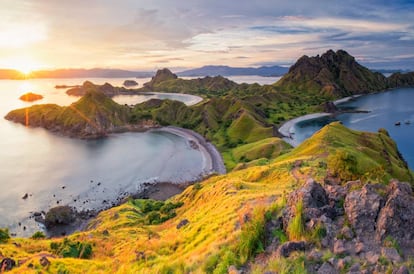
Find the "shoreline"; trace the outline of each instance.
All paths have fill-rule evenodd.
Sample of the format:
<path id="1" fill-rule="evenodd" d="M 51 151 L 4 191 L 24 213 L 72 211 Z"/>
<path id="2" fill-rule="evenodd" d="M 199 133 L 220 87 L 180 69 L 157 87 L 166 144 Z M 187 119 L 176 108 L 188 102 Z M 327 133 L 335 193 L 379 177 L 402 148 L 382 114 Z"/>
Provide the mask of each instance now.
<path id="1" fill-rule="evenodd" d="M 282 139 L 294 147 L 297 147 L 299 144 L 295 138 L 294 134 L 295 134 L 294 126 L 299 123 L 305 121 L 311 120 L 323 117 L 335 115 L 342 112 L 339 111 L 335 113 L 320 112 L 308 114 L 301 116 L 297 117 L 287 121 L 280 126 L 278 130 L 281 135 L 284 136 Z M 370 95 L 368 94 L 359 94 L 341 98 L 331 102 L 336 106 L 340 104 L 348 102 L 353 100 L 364 95 Z"/>
<path id="2" fill-rule="evenodd" d="M 285 137 L 281 138 L 286 142 L 295 147 L 299 145 L 294 137 L 295 131 L 294 132 L 294 127 L 297 123 L 322 117 L 329 116 L 333 114 L 331 113 L 324 113 L 320 112 L 322 113 L 316 113 L 304 115 L 287 121 L 278 129 L 279 133 L 283 135 Z"/>
<path id="3" fill-rule="evenodd" d="M 187 141 L 190 148 L 200 151 L 202 158 L 202 173 L 184 182 L 167 182 L 163 181 L 143 182 L 140 186 L 139 190 L 134 193 L 126 193 L 125 196 L 113 201 L 109 201 L 110 206 L 104 206 L 79 212 L 77 207 L 73 207 L 77 213 L 76 221 L 72 224 L 55 226 L 44 231 L 50 237 L 59 237 L 65 235 L 69 235 L 77 232 L 86 230 L 90 221 L 103 211 L 125 203 L 129 197 L 136 199 L 143 199 L 166 200 L 181 193 L 189 186 L 214 174 L 225 174 L 226 170 L 222 157 L 214 145 L 209 142 L 201 135 L 191 130 L 172 126 L 165 127 L 148 128 L 143 131 L 156 132 L 166 132 L 183 138 Z"/>
<path id="4" fill-rule="evenodd" d="M 167 127 L 153 128 L 148 131 L 163 132 L 167 132 L 181 137 L 187 140 L 190 144 L 190 146 L 194 146 L 194 148 L 200 151 L 202 155 L 203 161 L 203 173 L 200 175 L 204 177 L 213 173 L 224 174 L 226 173 L 226 167 L 225 169 L 223 158 L 214 145 L 207 141 L 204 137 L 197 133 L 191 130 L 172 126 L 165 126 Z"/>

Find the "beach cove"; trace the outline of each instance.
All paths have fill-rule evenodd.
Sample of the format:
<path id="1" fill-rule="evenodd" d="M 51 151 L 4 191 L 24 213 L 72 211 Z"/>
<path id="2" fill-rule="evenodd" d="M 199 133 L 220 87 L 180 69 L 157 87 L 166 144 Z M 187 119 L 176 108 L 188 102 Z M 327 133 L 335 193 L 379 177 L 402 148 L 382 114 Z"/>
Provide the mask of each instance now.
<path id="1" fill-rule="evenodd" d="M 376 132 L 381 128 L 385 128 L 396 143 L 405 160 L 406 160 L 411 168 L 414 166 L 414 152 L 411 141 L 414 134 L 414 107 L 412 104 L 412 95 L 414 92 L 414 88 L 400 88 L 366 95 L 349 97 L 338 100 L 334 102 L 339 109 L 344 111 L 343 113 L 339 112 L 337 114 L 327 113 L 316 113 L 303 116 L 287 121 L 279 128 L 279 132 L 284 136 L 284 140 L 294 146 L 298 145 L 308 138 L 325 125 L 334 121 L 340 121 L 346 126 L 355 130 Z M 400 126 L 394 125 L 400 121 Z M 367 111 L 365 114 L 359 111 Z"/>

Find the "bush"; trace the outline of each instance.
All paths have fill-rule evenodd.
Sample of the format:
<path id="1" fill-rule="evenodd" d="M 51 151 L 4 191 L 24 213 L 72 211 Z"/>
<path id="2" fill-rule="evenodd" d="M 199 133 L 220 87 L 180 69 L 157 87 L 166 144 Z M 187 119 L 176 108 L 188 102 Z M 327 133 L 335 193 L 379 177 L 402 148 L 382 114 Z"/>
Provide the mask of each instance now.
<path id="1" fill-rule="evenodd" d="M 303 202 L 299 201 L 296 205 L 295 211 L 295 215 L 291 220 L 287 227 L 286 231 L 290 240 L 298 240 L 302 239 L 305 235 L 305 231 L 303 213 Z"/>
<path id="2" fill-rule="evenodd" d="M 44 233 L 40 231 L 38 231 L 34 233 L 31 237 L 33 239 L 42 239 L 46 237 Z"/>
<path id="3" fill-rule="evenodd" d="M 353 180 L 359 177 L 358 169 L 357 168 L 358 162 L 356 157 L 352 154 L 344 150 L 340 150 L 336 153 L 329 155 L 327 165 L 333 174 L 340 177 L 344 181 Z"/>
<path id="4" fill-rule="evenodd" d="M 254 215 L 252 220 L 244 224 L 241 232 L 240 239 L 238 244 L 237 251 L 241 264 L 246 263 L 249 258 L 254 255 L 260 253 L 264 251 L 265 239 L 265 215 L 263 210 L 257 210 Z"/>
<path id="5" fill-rule="evenodd" d="M 0 228 L 0 243 L 4 243 L 8 241 L 8 239 L 10 239 L 9 231 L 8 228 Z"/>
<path id="6" fill-rule="evenodd" d="M 51 242 L 50 247 L 54 253 L 61 256 L 65 258 L 68 257 L 75 258 L 88 259 L 92 257 L 92 245 L 89 243 L 78 242 L 74 242 L 66 238 L 61 243 Z"/>

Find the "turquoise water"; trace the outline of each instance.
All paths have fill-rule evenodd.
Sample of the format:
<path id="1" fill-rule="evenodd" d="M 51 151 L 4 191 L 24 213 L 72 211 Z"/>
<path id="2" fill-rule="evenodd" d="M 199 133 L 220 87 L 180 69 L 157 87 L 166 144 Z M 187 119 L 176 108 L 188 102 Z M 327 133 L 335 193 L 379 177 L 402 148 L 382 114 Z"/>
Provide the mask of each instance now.
<path id="1" fill-rule="evenodd" d="M 346 126 L 353 129 L 364 131 L 377 132 L 379 128 L 385 128 L 396 142 L 401 153 L 412 170 L 414 167 L 414 88 L 403 88 L 392 90 L 385 92 L 358 97 L 354 100 L 338 105 L 339 108 L 354 110 L 366 110 L 370 113 L 347 113 L 339 115 L 335 117 L 324 117 L 300 122 L 295 125 L 295 138 L 300 142 L 308 138 L 314 133 L 325 125 L 333 121 L 340 121 Z M 395 126 L 395 122 L 401 122 L 401 126 Z M 405 124 L 406 120 L 409 124 Z"/>

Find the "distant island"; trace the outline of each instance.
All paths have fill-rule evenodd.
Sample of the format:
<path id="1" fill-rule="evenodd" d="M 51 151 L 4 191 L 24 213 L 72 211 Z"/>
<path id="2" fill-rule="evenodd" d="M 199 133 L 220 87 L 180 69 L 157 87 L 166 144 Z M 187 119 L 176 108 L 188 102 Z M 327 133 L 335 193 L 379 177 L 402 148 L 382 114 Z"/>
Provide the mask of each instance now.
<path id="1" fill-rule="evenodd" d="M 221 76 L 185 80 L 166 69 L 159 70 L 143 88 L 131 91 L 137 93 L 145 91 L 171 91 L 196 94 L 206 99 L 190 107 L 179 101 L 152 99 L 132 107 L 116 104 L 109 96 L 125 89 L 107 84 L 97 86 L 87 80 L 76 92 L 84 96 L 71 105 L 63 107 L 52 104 L 37 105 L 10 111 L 5 119 L 28 126 L 39 127 L 67 136 L 79 138 L 101 138 L 111 133 L 169 126 L 191 129 L 212 142 L 220 152 L 227 169 L 227 174 L 209 177 L 188 187 L 181 193 L 165 201 L 130 198 L 120 205 L 103 211 L 91 219 L 85 230 L 65 237 L 46 239 L 41 232 L 36 232 L 31 239 L 11 239 L 7 229 L 0 229 L 0 242 L 5 255 L 2 265 L 23 273 L 39 269 L 54 272 L 65 271 L 79 273 L 121 270 L 133 273 L 336 273 L 407 273 L 414 270 L 412 259 L 414 247 L 414 217 L 413 174 L 399 152 L 396 144 L 385 129 L 379 129 L 377 133 L 352 130 L 337 122 L 329 123 L 296 148 L 286 143 L 278 130 L 282 124 L 295 117 L 320 111 L 334 100 L 348 96 L 372 93 L 399 87 L 414 87 L 414 73 L 396 73 L 387 78 L 361 65 L 344 50 L 331 50 L 319 56 L 302 56 L 277 83 L 272 85 L 238 84 Z M 65 223 L 68 209 L 59 206 L 43 215 L 58 224 Z M 189 147 L 198 148 L 197 138 L 189 141 Z"/>
<path id="2" fill-rule="evenodd" d="M 209 65 L 211 66 L 204 66 L 200 68 L 192 69 L 176 73 L 179 77 L 208 76 L 250 76 L 252 75 L 268 77 L 275 77 L 284 75 L 288 71 L 288 67 L 276 66 L 263 66 L 255 68 L 256 67 L 241 67 L 219 66 L 215 66 Z"/>
<path id="3" fill-rule="evenodd" d="M 156 75 L 140 89 L 127 89 L 123 87 L 115 87 L 107 83 L 103 85 L 96 85 L 89 81 L 85 81 L 82 86 L 72 88 L 67 91 L 69 95 L 84 96 L 70 107 L 59 107 L 55 105 L 41 105 L 31 107 L 29 125 L 43 127 L 71 137 L 88 138 L 96 138 L 104 136 L 109 133 L 151 127 L 170 125 L 192 129 L 215 143 L 221 151 L 228 151 L 241 145 L 251 143 L 268 138 L 284 136 L 278 132 L 278 127 L 288 120 L 302 115 L 325 110 L 327 102 L 348 96 L 369 93 L 397 87 L 414 86 L 414 73 L 396 73 L 387 78 L 381 74 L 373 72 L 356 62 L 354 57 L 342 50 L 335 52 L 331 50 L 320 56 L 312 57 L 302 56 L 278 82 L 272 85 L 239 84 L 220 76 L 184 80 L 167 69 L 158 70 Z M 203 104 L 188 106 L 181 102 L 166 100 L 152 100 L 136 105 L 132 108 L 118 105 L 108 97 L 125 94 L 139 94 L 145 92 L 171 92 L 195 94 L 207 98 Z M 9 112 L 6 119 L 21 123 L 26 123 L 25 108 Z M 232 168 L 241 160 L 237 157 L 228 157 L 227 166 Z M 45 119 L 44 113 L 49 113 Z"/>
<path id="4" fill-rule="evenodd" d="M 30 92 L 25 94 L 24 94 L 19 97 L 20 100 L 24 101 L 31 102 L 43 99 L 43 96 L 41 95 Z"/>
<path id="5" fill-rule="evenodd" d="M 124 86 L 127 87 L 137 86 L 138 84 L 136 81 L 132 80 L 125 80 L 123 83 Z"/>

